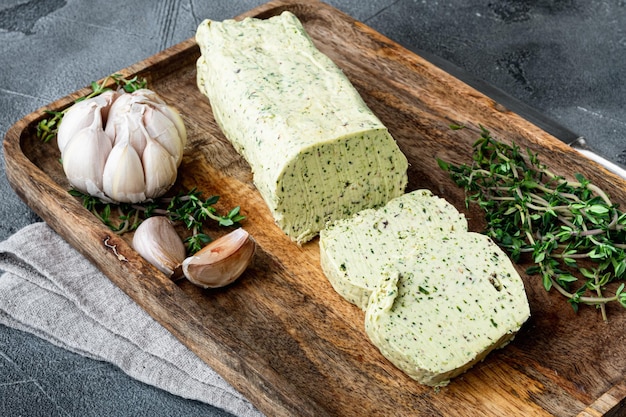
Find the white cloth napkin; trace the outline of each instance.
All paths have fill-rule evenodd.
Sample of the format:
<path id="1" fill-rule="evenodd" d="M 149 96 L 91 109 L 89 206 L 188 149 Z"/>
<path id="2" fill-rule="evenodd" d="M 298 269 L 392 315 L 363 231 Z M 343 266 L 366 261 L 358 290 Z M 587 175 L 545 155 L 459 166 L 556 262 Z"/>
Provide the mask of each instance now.
<path id="1" fill-rule="evenodd" d="M 35 223 L 21 230 L 0 244 L 0 271 L 5 271 L 0 277 L 0 322 L 8 326 L 32 333 L 56 345 L 92 358 L 112 363 L 134 378 L 182 397 L 205 402 L 238 416 L 250 417 L 263 415 L 237 391 L 144 311 L 85 258 L 68 244 L 45 223 Z"/>

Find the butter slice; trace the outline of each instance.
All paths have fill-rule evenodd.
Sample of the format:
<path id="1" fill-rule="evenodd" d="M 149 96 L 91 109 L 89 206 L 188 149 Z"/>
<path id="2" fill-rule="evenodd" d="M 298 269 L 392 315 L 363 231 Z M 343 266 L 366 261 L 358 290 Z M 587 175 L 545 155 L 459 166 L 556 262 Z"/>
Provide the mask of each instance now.
<path id="1" fill-rule="evenodd" d="M 267 204 L 278 226 L 296 242 L 303 243 L 314 237 L 328 222 L 349 216 L 363 209 L 380 206 L 403 193 L 407 183 L 407 160 L 384 125 L 371 111 L 342 71 L 325 55 L 316 48 L 300 22 L 291 12 L 284 12 L 268 19 L 247 18 L 241 21 L 227 20 L 220 22 L 205 19 L 199 26 L 195 37 L 202 53 L 197 63 L 197 83 L 200 91 L 208 97 L 217 123 L 234 147 L 248 162 L 253 172 L 254 183 Z"/>
<path id="2" fill-rule="evenodd" d="M 440 236 L 416 249 L 414 253 L 391 262 L 385 269 L 378 287 L 372 294 L 366 311 L 365 330 L 373 344 L 395 365 L 420 383 L 432 386 L 442 386 L 480 361 L 491 351 L 508 343 L 528 318 L 530 313 L 523 283 L 506 254 L 485 235 L 470 232 Z"/>
<path id="3" fill-rule="evenodd" d="M 434 195 L 428 190 L 423 189 L 411 192 L 391 200 L 383 208 L 363 210 L 350 218 L 335 221 L 320 233 L 320 256 L 322 269 L 334 289 L 348 301 L 365 310 L 371 293 L 376 287 L 381 276 L 380 272 L 390 260 L 409 253 L 433 240 L 432 236 L 467 231 L 467 219 L 452 205 L 445 200 Z"/>

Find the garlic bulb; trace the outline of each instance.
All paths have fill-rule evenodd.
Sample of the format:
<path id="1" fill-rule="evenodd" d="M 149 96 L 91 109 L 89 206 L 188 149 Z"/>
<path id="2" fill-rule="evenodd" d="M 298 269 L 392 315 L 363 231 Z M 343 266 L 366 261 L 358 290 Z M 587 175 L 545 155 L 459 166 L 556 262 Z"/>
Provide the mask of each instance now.
<path id="1" fill-rule="evenodd" d="M 181 116 L 154 92 L 147 89 L 140 89 L 132 93 L 118 92 L 106 92 L 98 96 L 78 102 L 68 109 L 59 127 L 57 138 L 65 173 L 71 185 L 82 192 L 99 197 L 105 201 L 136 203 L 158 197 L 167 191 L 175 182 L 187 139 L 186 130 Z"/>
<path id="2" fill-rule="evenodd" d="M 163 216 L 154 216 L 146 219 L 137 228 L 133 237 L 132 246 L 142 257 L 169 277 L 177 278 L 181 275 L 181 264 L 185 258 L 186 254 L 186 249 L 170 220 Z"/>
<path id="3" fill-rule="evenodd" d="M 194 255 L 185 259 L 182 264 L 182 269 L 186 278 L 193 283 L 204 288 L 216 288 L 225 286 L 235 281 L 248 267 L 255 253 L 256 243 L 244 229 L 240 228 L 210 243 Z"/>

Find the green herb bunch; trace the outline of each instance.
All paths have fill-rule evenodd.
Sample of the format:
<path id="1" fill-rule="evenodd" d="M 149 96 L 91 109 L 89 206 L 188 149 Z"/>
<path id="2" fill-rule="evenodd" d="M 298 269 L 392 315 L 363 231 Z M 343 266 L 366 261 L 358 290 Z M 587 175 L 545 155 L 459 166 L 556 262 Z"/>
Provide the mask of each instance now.
<path id="1" fill-rule="evenodd" d="M 481 126 L 481 136 L 473 145 L 472 164 L 456 166 L 438 159 L 439 166 L 449 172 L 454 182 L 466 190 L 466 204 L 475 203 L 484 210 L 487 226 L 485 232 L 509 253 L 514 262 L 519 262 L 523 256 L 530 256 L 535 264 L 526 270 L 529 275 L 540 275 L 546 290 L 555 289 L 564 296 L 577 312 L 579 304 L 593 305 L 601 309 L 603 318 L 606 322 L 606 303 L 617 302 L 626 308 L 626 294 L 623 281 L 626 277 L 626 215 L 611 201 L 606 193 L 579 174 L 571 181 L 554 174 L 529 150 L 523 151 L 515 144 L 507 145 L 492 138 L 489 131 Z"/>

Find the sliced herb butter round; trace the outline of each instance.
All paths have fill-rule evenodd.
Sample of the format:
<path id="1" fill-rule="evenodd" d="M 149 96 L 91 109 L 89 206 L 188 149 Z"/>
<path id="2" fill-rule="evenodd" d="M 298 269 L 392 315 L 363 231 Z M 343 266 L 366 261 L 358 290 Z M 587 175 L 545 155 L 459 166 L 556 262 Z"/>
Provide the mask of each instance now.
<path id="1" fill-rule="evenodd" d="M 343 72 L 325 55 L 317 49 L 298 19 L 289 11 L 267 19 L 247 18 L 241 21 L 227 20 L 221 22 L 206 20 L 199 25 L 196 36 L 202 54 L 197 63 L 197 83 L 200 91 L 209 98 L 215 120 L 234 147 L 248 162 L 253 172 L 254 183 L 270 209 L 276 222 L 288 236 L 300 243 L 310 240 L 330 221 L 346 217 L 363 209 L 380 206 L 403 193 L 407 183 L 407 160 L 386 128 L 367 106 Z"/>
<path id="2" fill-rule="evenodd" d="M 377 288 L 372 292 L 365 315 L 365 330 L 373 344 L 396 366 L 421 383 L 432 386 L 446 385 L 450 379 L 460 374 L 482 359 L 491 351 L 508 343 L 531 314 L 522 281 L 506 254 L 485 235 L 469 232 L 437 236 L 426 242 L 417 245 L 413 253 L 390 262 L 383 270 Z"/>
<path id="3" fill-rule="evenodd" d="M 365 310 L 371 293 L 377 285 L 380 278 L 380 272 L 390 260 L 408 253 L 432 240 L 434 235 L 448 234 L 454 232 L 466 232 L 468 227 L 466 219 L 456 208 L 445 200 L 434 195 L 428 190 L 416 190 L 391 200 L 384 207 L 377 209 L 366 209 L 347 219 L 335 221 L 320 233 L 320 254 L 322 270 L 336 291 L 347 300 Z"/>

